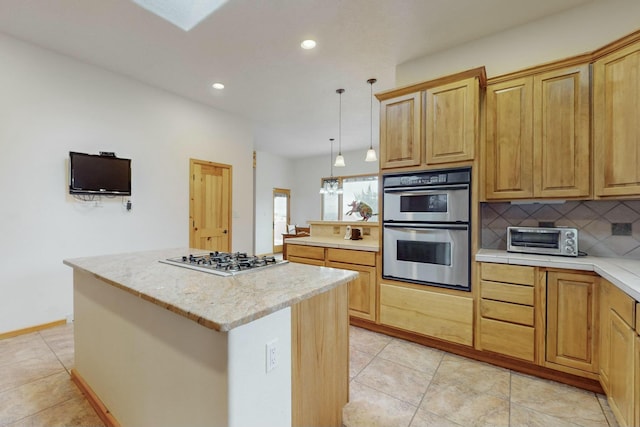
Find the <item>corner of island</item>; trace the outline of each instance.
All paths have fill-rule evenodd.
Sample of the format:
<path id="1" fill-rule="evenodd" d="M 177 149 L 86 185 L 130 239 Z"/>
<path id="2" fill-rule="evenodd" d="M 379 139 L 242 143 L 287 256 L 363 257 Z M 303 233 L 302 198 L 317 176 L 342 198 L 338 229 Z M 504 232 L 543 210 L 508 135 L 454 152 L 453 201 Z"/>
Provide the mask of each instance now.
<path id="1" fill-rule="evenodd" d="M 358 276 L 354 271 L 289 263 L 225 277 L 163 264 L 160 260 L 203 250 L 179 248 L 175 249 L 68 259 L 63 262 L 74 269 L 75 366 L 71 376 L 93 404 L 107 425 L 171 426 L 175 425 L 256 426 L 342 425 L 342 409 L 348 399 L 348 284 Z"/>

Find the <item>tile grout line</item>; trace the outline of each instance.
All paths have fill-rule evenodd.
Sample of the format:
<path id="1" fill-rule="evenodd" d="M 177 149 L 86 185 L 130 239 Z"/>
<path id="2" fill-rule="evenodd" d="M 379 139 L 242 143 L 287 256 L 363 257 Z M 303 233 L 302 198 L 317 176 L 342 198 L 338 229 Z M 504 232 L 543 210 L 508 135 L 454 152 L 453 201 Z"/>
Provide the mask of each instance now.
<path id="1" fill-rule="evenodd" d="M 408 427 L 410 427 L 414 420 L 420 407 L 421 407 L 423 403 L 430 386 L 438 371 L 441 365 L 443 360 L 446 353 L 442 351 L 442 354 L 437 366 L 433 374 L 430 379 L 419 403 L 416 408 L 416 410 L 413 415 L 408 425 Z M 445 417 L 442 417 L 450 421 L 452 421 Z"/>

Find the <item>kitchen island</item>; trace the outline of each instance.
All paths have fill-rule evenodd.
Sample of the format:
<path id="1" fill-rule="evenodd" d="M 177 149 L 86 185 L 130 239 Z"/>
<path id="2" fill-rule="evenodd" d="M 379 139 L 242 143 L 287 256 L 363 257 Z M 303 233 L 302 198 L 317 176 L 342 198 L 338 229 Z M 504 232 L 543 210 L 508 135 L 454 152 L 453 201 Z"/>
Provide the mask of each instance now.
<path id="1" fill-rule="evenodd" d="M 160 260 L 203 251 L 182 248 L 178 249 L 71 259 L 63 262 L 74 269 L 75 364 L 72 377 L 98 409 L 106 423 L 111 425 L 166 426 L 183 425 L 234 426 L 341 425 L 341 411 L 348 398 L 348 335 L 347 284 L 357 277 L 356 273 L 330 268 L 287 263 L 224 277 L 160 263 Z"/>

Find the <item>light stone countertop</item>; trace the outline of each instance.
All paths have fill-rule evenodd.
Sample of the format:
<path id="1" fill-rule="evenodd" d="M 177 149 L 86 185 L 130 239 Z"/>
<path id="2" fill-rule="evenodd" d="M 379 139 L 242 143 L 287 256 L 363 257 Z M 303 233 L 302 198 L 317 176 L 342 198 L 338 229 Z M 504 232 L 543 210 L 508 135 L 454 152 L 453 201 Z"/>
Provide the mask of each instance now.
<path id="1" fill-rule="evenodd" d="M 475 261 L 484 262 L 523 265 L 569 269 L 595 272 L 606 279 L 640 303 L 640 260 L 588 256 L 582 257 L 570 257 L 513 253 L 502 250 L 480 249 L 475 257 Z"/>
<path id="2" fill-rule="evenodd" d="M 375 252 L 379 252 L 379 246 L 377 240 L 365 237 L 361 240 L 346 240 L 341 236 L 332 237 L 330 236 L 311 236 L 307 237 L 285 238 L 285 243 L 312 246 L 317 246 L 335 248 Z"/>
<path id="3" fill-rule="evenodd" d="M 158 260 L 190 254 L 209 253 L 205 250 L 182 248 L 68 259 L 63 261 L 66 265 L 88 273 L 116 287 L 192 320 L 208 328 L 224 332 L 242 325 L 351 281 L 357 277 L 356 272 L 325 267 L 319 267 L 295 263 L 285 263 L 226 277 L 162 263 Z"/>

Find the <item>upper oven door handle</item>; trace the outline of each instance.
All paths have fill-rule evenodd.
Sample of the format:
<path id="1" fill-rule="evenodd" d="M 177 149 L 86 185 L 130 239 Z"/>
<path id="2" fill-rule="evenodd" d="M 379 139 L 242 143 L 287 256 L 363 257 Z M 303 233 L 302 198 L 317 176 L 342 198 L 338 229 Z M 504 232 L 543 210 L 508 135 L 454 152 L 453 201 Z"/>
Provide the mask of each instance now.
<path id="1" fill-rule="evenodd" d="M 469 226 L 466 224 L 434 224 L 436 223 L 428 224 L 418 224 L 412 223 L 392 224 L 386 223 L 382 225 L 385 228 L 392 228 L 397 229 L 417 231 L 434 230 L 468 230 Z"/>
<path id="2" fill-rule="evenodd" d="M 437 186 L 424 186 L 402 187 L 385 188 L 384 191 L 386 193 L 401 193 L 409 195 L 415 195 L 430 194 L 441 193 L 446 191 L 469 190 L 469 184 L 461 184 L 459 185 Z"/>

